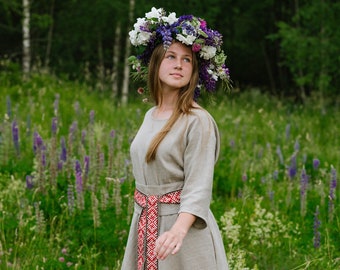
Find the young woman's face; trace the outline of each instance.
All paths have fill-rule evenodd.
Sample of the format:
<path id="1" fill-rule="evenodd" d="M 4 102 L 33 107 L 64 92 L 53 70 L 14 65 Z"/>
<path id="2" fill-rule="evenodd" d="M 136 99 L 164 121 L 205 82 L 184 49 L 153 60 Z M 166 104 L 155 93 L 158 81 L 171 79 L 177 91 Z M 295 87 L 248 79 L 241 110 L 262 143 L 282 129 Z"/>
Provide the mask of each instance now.
<path id="1" fill-rule="evenodd" d="M 169 90 L 173 89 L 175 90 L 180 89 L 188 84 L 192 75 L 193 67 L 192 60 L 192 52 L 190 47 L 186 46 L 179 42 L 176 42 L 171 44 L 171 45 L 165 53 L 164 57 L 161 63 L 159 70 L 159 76 L 162 86 L 162 90 Z"/>

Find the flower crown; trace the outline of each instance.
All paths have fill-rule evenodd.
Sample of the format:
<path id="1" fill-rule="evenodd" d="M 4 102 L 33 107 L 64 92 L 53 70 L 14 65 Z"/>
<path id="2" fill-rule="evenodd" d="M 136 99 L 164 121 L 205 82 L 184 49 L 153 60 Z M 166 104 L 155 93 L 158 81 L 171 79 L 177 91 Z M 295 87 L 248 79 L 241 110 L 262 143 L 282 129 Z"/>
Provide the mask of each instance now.
<path id="1" fill-rule="evenodd" d="M 184 15 L 177 18 L 175 13 L 169 13 L 168 16 L 163 8 L 157 9 L 153 7 L 150 12 L 145 14 L 145 18 L 138 18 L 134 25 L 134 29 L 129 32 L 130 40 L 132 45 L 137 47 L 137 56 L 130 56 L 129 60 L 132 65 L 134 79 L 141 79 L 146 80 L 148 71 L 148 66 L 151 55 L 156 46 L 162 43 L 165 50 L 169 48 L 173 40 L 175 40 L 192 47 L 192 51 L 198 54 L 199 68 L 199 81 L 195 91 L 195 97 L 199 96 L 202 89 L 210 92 L 214 92 L 216 88 L 216 82 L 220 79 L 224 88 L 231 89 L 229 70 L 225 64 L 226 56 L 221 48 L 222 42 L 222 35 L 217 31 L 208 28 L 205 20 L 189 15 Z"/>

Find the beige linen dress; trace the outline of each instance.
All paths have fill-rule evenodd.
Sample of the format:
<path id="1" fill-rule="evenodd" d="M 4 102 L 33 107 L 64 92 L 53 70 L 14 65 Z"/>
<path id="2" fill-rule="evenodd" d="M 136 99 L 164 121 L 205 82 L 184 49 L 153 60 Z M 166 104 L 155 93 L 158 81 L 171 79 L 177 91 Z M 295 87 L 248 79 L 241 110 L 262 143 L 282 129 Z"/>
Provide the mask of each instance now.
<path id="1" fill-rule="evenodd" d="M 144 194 L 160 195 L 177 190 L 182 188 L 180 204 L 159 204 L 159 235 L 170 229 L 176 220 L 178 213 L 185 212 L 195 215 L 197 219 L 185 237 L 180 251 L 174 255 L 170 255 L 164 260 L 158 260 L 158 270 L 227 270 L 228 266 L 224 247 L 219 229 L 210 207 L 214 168 L 215 163 L 218 157 L 220 143 L 218 129 L 214 120 L 206 110 L 200 109 L 193 109 L 191 114 L 181 116 L 161 143 L 158 148 L 155 160 L 149 163 L 145 163 L 145 156 L 151 140 L 168 120 L 161 120 L 153 118 L 154 106 L 146 113 L 143 123 L 131 145 L 130 152 L 137 189 Z M 121 270 L 137 270 L 137 232 L 138 220 L 142 210 L 140 206 L 135 203 L 135 207 Z"/>

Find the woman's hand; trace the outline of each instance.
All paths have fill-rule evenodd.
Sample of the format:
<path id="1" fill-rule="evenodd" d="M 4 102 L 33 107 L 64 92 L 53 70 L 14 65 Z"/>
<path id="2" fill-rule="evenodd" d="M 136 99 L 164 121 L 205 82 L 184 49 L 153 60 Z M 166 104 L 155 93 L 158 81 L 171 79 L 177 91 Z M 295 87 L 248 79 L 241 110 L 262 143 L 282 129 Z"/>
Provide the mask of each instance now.
<path id="1" fill-rule="evenodd" d="M 155 252 L 157 255 L 157 259 L 163 260 L 166 259 L 169 254 L 175 255 L 180 249 L 182 245 L 185 236 L 190 228 L 194 222 L 196 218 L 194 215 L 187 213 L 180 213 L 175 223 L 170 230 L 165 232 L 161 235 L 159 237 L 156 241 Z"/>

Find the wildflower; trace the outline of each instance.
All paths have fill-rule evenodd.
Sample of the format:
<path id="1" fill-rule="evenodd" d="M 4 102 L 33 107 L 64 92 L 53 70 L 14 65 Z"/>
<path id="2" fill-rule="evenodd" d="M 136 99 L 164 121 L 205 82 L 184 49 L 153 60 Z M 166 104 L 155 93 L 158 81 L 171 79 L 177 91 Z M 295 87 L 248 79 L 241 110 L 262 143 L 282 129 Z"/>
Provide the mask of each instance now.
<path id="1" fill-rule="evenodd" d="M 140 87 L 137 89 L 138 94 L 142 95 L 144 92 L 144 88 Z"/>
<path id="2" fill-rule="evenodd" d="M 286 127 L 285 132 L 286 136 L 286 140 L 288 140 L 290 136 L 290 129 L 291 125 L 289 124 L 287 124 Z"/>
<path id="3" fill-rule="evenodd" d="M 74 198 L 73 185 L 68 185 L 67 192 L 68 205 L 69 213 L 72 215 L 74 212 L 75 202 L 74 204 L 75 199 Z"/>
<path id="4" fill-rule="evenodd" d="M 58 121 L 57 117 L 55 117 L 52 119 L 51 132 L 52 130 L 52 135 L 55 136 L 57 132 L 57 125 Z"/>
<path id="5" fill-rule="evenodd" d="M 90 157 L 89 156 L 85 156 L 84 159 L 84 173 L 87 177 L 88 176 L 89 170 Z"/>
<path id="6" fill-rule="evenodd" d="M 74 109 L 76 114 L 78 115 L 80 111 L 80 106 L 79 101 L 76 101 L 74 104 Z"/>
<path id="7" fill-rule="evenodd" d="M 90 123 L 93 124 L 94 122 L 95 113 L 94 110 L 91 110 L 90 113 Z"/>
<path id="8" fill-rule="evenodd" d="M 321 238 L 321 234 L 319 230 L 321 223 L 321 221 L 319 219 L 319 206 L 317 206 L 314 214 L 314 218 L 313 229 L 314 235 L 313 240 L 314 248 L 319 248 L 320 246 Z"/>
<path id="9" fill-rule="evenodd" d="M 246 182 L 248 178 L 246 173 L 243 173 L 242 177 L 242 181 L 245 182 Z"/>
<path id="10" fill-rule="evenodd" d="M 61 139 L 61 147 L 60 160 L 64 162 L 68 161 L 67 160 L 67 151 L 65 139 L 63 136 Z"/>
<path id="11" fill-rule="evenodd" d="M 294 146 L 294 150 L 297 151 L 300 149 L 300 145 L 298 140 L 296 140 Z"/>
<path id="12" fill-rule="evenodd" d="M 320 163 L 319 159 L 315 158 L 313 160 L 313 166 L 314 170 L 317 170 L 320 164 Z"/>
<path id="13" fill-rule="evenodd" d="M 301 211 L 301 215 L 304 216 L 305 216 L 306 212 L 307 194 L 308 177 L 306 173 L 305 169 L 304 167 L 301 173 L 300 188 L 300 193 Z"/>
<path id="14" fill-rule="evenodd" d="M 12 126 L 12 136 L 14 145 L 17 155 L 21 154 L 20 153 L 19 140 L 19 131 L 18 126 L 16 121 L 13 121 Z"/>
<path id="15" fill-rule="evenodd" d="M 26 178 L 26 188 L 28 189 L 32 189 L 34 187 L 33 178 L 31 175 L 27 175 Z"/>
<path id="16" fill-rule="evenodd" d="M 86 141 L 86 130 L 82 130 L 81 137 L 81 142 L 85 147 Z"/>
<path id="17" fill-rule="evenodd" d="M 62 264 L 65 260 L 65 258 L 63 257 L 59 257 L 58 261 L 59 259 L 59 262 L 62 262 Z"/>
<path id="18" fill-rule="evenodd" d="M 290 160 L 290 165 L 288 169 L 288 175 L 290 179 L 293 179 L 295 176 L 297 172 L 297 167 L 296 154 L 293 154 L 293 155 Z"/>
<path id="19" fill-rule="evenodd" d="M 337 175 L 336 171 L 334 167 L 332 167 L 331 170 L 331 176 L 329 194 L 329 218 L 331 222 L 333 220 L 334 210 L 334 202 L 336 198 L 336 193 L 335 195 L 337 183 Z"/>

